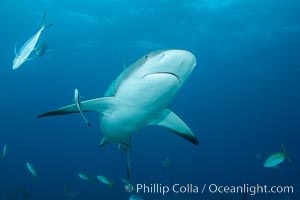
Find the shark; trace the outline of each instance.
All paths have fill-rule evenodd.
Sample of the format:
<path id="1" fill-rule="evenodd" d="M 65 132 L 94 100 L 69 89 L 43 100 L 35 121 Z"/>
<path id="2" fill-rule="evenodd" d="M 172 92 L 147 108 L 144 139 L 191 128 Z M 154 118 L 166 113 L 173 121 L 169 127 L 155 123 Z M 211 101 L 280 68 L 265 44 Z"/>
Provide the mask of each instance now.
<path id="1" fill-rule="evenodd" d="M 80 110 L 76 103 L 53 110 L 37 116 L 38 118 L 43 117 L 68 114 L 82 112 L 98 112 L 101 128 L 104 136 L 99 144 L 99 148 L 108 144 L 118 144 L 121 150 L 125 151 L 127 155 L 127 167 L 130 168 L 128 151 L 131 146 L 131 139 L 132 135 L 147 126 L 159 126 L 170 130 L 170 131 L 197 146 L 199 142 L 195 134 L 181 118 L 168 108 L 168 106 L 192 72 L 196 65 L 196 57 L 190 52 L 186 50 L 174 49 L 162 50 L 152 52 L 142 57 L 129 66 L 125 68 L 121 74 L 113 81 L 106 91 L 103 97 L 88 100 L 80 102 Z M 128 169 L 127 173 L 128 179 L 130 175 L 130 169 Z"/>

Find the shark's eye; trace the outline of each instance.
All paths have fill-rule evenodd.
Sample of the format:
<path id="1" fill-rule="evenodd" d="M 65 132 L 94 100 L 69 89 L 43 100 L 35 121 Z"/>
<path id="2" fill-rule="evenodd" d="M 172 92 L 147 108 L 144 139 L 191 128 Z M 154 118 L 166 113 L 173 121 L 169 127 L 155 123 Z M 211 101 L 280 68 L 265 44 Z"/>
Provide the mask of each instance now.
<path id="1" fill-rule="evenodd" d="M 149 56 L 147 55 L 143 57 L 145 58 L 143 59 L 147 60 Z"/>

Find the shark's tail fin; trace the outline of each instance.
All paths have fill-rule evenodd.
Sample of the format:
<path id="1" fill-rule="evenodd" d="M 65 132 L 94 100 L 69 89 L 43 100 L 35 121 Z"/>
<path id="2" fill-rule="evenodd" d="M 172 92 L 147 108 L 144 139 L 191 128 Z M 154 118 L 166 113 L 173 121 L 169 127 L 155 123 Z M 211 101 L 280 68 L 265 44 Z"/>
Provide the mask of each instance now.
<path id="1" fill-rule="evenodd" d="M 129 138 L 128 141 L 127 141 L 124 143 L 119 145 L 119 147 L 124 154 L 125 154 L 126 158 L 127 174 L 127 179 L 130 179 L 131 170 L 131 166 L 130 159 L 129 149 L 131 145 L 131 138 Z"/>
<path id="2" fill-rule="evenodd" d="M 127 171 L 127 178 L 130 179 L 131 169 L 130 159 L 129 148 L 127 149 L 125 155 L 126 153 L 126 157 Z"/>

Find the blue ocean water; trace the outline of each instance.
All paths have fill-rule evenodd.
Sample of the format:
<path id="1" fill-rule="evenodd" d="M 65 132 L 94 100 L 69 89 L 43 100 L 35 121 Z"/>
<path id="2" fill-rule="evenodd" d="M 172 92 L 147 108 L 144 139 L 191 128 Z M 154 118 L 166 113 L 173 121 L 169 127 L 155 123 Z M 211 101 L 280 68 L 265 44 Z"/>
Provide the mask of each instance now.
<path id="1" fill-rule="evenodd" d="M 260 1 L 246 0 L 161 0 L 145 1 L 131 0 L 125 1 L 117 0 L 63 1 L 51 0 L 1 0 L 0 5 L 0 75 L 1 111 L 0 148 L 7 144 L 7 155 L 0 162 L 0 199 L 79 199 L 83 200 L 98 199 L 128 199 L 131 194 L 125 191 L 121 178 L 126 178 L 125 158 L 115 144 L 98 149 L 102 134 L 97 113 L 85 114 L 93 126 L 87 127 L 79 114 L 37 119 L 37 115 L 73 102 L 73 91 L 77 87 L 85 99 L 101 97 L 109 85 L 123 70 L 124 62 L 127 66 L 147 53 L 161 49 L 184 49 L 192 52 L 197 57 L 197 67 L 168 107 L 181 117 L 196 134 L 200 142 L 199 146 L 193 145 L 165 129 L 158 127 L 147 127 L 133 136 L 130 153 L 132 170 L 131 183 L 165 186 L 172 188 L 175 183 L 184 186 L 189 184 L 199 188 L 198 192 L 166 193 L 168 194 L 140 192 L 144 199 L 185 199 L 189 200 L 208 199 L 300 199 L 299 157 L 300 109 L 300 61 L 300 1 L 264 0 Z M 16 70 L 12 70 L 15 44 L 18 48 L 40 28 L 42 14 L 47 11 L 46 23 L 55 24 L 43 33 L 41 40 L 47 40 L 50 51 L 46 55 L 27 62 Z M 207 187 L 214 184 L 221 186 L 238 186 L 242 185 L 293 186 L 293 193 L 270 193 L 247 195 L 209 191 Z M 281 144 L 285 145 L 291 163 L 286 160 L 276 169 L 262 167 L 265 159 L 273 153 L 282 152 Z M 112 189 L 95 179 L 99 175 L 104 175 L 116 183 Z M 36 183 L 25 165 L 28 161 L 35 166 L 39 179 Z M 83 171 L 94 179 L 93 185 L 77 176 Z M 165 157 L 171 160 L 171 166 L 164 170 L 160 164 Z M 31 192 L 28 197 L 24 196 L 25 191 Z M 204 193 L 200 190 L 207 185 Z"/>

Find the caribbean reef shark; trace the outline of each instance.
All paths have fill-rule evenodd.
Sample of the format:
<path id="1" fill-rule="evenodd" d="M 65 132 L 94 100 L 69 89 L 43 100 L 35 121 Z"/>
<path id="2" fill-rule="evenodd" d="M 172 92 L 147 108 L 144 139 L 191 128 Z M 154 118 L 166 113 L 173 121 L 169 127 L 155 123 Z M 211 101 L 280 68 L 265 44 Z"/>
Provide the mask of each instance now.
<path id="1" fill-rule="evenodd" d="M 196 145 L 200 144 L 195 135 L 187 125 L 173 112 L 167 107 L 170 102 L 187 79 L 196 65 L 196 57 L 191 53 L 184 50 L 166 50 L 164 51 L 156 51 L 144 56 L 125 69 L 111 84 L 105 93 L 103 97 L 84 101 L 80 103 L 81 108 L 81 112 L 96 112 L 100 113 L 100 123 L 104 136 L 99 145 L 101 147 L 107 144 L 119 144 L 122 150 L 128 153 L 131 143 L 131 136 L 136 132 L 146 126 L 155 125 L 167 128 L 177 135 Z M 40 115 L 38 117 L 61 115 L 80 112 L 75 103 Z M 128 175 L 129 177 L 130 168 L 129 157 L 127 157 Z"/>

